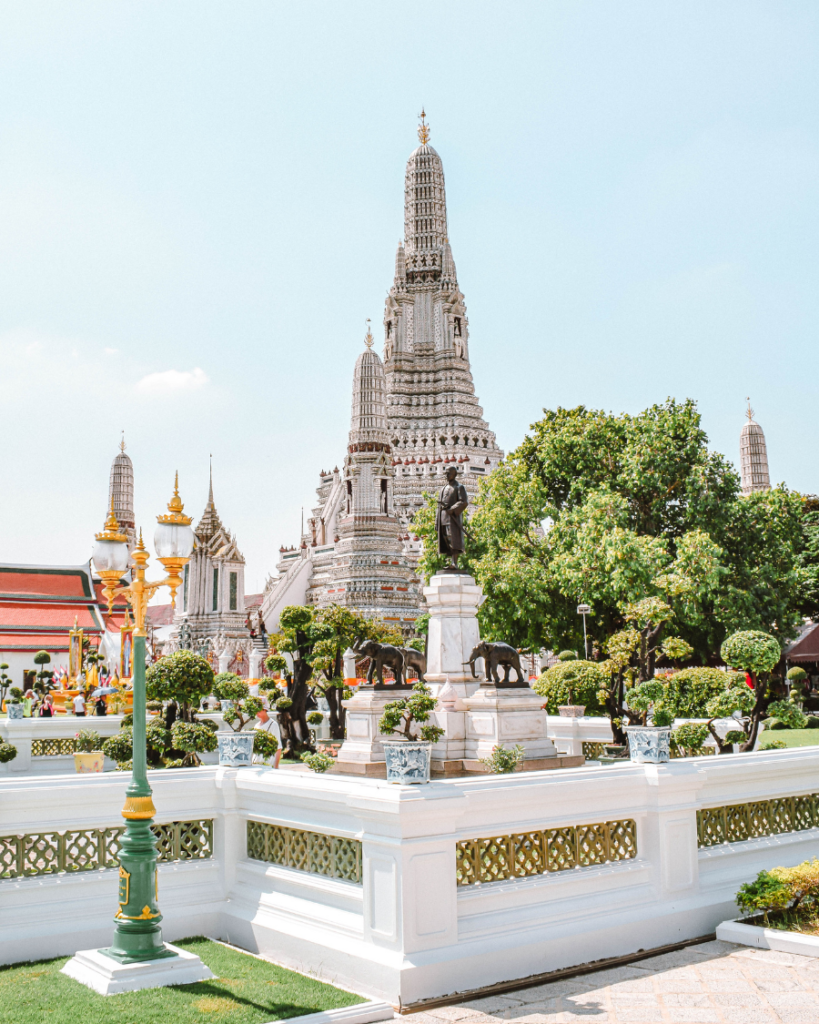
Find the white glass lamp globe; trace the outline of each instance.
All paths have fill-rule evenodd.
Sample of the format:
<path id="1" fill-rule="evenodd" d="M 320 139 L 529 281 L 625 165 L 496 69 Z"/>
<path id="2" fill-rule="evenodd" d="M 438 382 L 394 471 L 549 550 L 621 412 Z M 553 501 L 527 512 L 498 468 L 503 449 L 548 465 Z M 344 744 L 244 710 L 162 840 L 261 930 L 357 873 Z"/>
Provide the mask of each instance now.
<path id="1" fill-rule="evenodd" d="M 174 558 L 189 559 L 192 553 L 194 544 L 194 534 L 191 526 L 180 523 L 159 522 L 154 535 L 154 546 L 159 559 Z"/>
<path id="2" fill-rule="evenodd" d="M 129 555 L 127 541 L 108 539 L 101 537 L 96 540 L 92 554 L 92 559 L 97 572 L 116 571 L 124 574 L 129 566 Z"/>

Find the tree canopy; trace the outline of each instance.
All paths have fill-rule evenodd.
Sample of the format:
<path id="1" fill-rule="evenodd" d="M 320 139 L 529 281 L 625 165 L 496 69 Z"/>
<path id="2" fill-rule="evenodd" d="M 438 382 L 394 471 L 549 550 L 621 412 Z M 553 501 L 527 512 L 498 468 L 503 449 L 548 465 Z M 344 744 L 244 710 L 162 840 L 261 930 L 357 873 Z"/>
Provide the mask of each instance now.
<path id="1" fill-rule="evenodd" d="M 463 563 L 482 586 L 487 598 L 480 611 L 482 636 L 530 648 L 583 649 L 583 627 L 576 610 L 578 602 L 591 605 L 588 626 L 591 642 L 599 653 L 616 633 L 641 661 L 640 679 L 653 675 L 655 661 L 669 666 L 675 660 L 716 661 L 725 636 L 739 629 L 761 629 L 782 639 L 792 635 L 800 617 L 806 576 L 798 561 L 806 546 L 801 497 L 782 487 L 742 497 L 738 475 L 726 458 L 710 449 L 695 402 L 670 399 L 637 415 L 616 415 L 584 407 L 547 411 L 517 448 L 485 482 L 470 512 Z M 428 576 L 439 567 L 434 532 L 434 500 L 431 495 L 412 525 L 425 542 L 421 571 Z"/>

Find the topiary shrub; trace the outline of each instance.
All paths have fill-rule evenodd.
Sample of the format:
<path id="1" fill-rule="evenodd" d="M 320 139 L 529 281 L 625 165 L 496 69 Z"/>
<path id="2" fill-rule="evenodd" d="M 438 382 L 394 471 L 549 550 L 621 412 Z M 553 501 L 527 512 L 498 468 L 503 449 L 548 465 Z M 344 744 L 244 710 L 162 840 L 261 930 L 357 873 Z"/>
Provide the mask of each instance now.
<path id="1" fill-rule="evenodd" d="M 318 773 L 322 773 L 333 767 L 335 763 L 334 759 L 329 755 L 319 752 L 315 753 L 305 752 L 301 755 L 301 761 L 307 765 L 311 770 Z"/>
<path id="2" fill-rule="evenodd" d="M 819 717 L 817 716 L 811 715 L 807 717 L 806 728 L 810 729 L 814 729 L 819 728 Z"/>
<path id="3" fill-rule="evenodd" d="M 788 729 L 803 729 L 807 727 L 807 718 L 797 705 L 787 701 L 776 701 L 769 704 L 767 710 L 768 714 L 772 716 L 780 723 L 780 727 Z"/>
<path id="4" fill-rule="evenodd" d="M 558 660 L 562 662 L 578 660 L 578 657 L 576 652 L 572 650 L 565 650 L 560 652 L 557 656 Z"/>
<path id="5" fill-rule="evenodd" d="M 609 677 L 597 663 L 583 660 L 572 660 L 562 662 L 548 669 L 532 684 L 532 688 L 544 698 L 548 714 L 557 715 L 559 706 L 571 704 L 585 705 L 587 715 L 600 715 L 605 712 L 599 698 L 599 691 L 608 685 Z"/>
<path id="6" fill-rule="evenodd" d="M 14 759 L 17 755 L 17 749 L 14 745 L 3 742 L 0 745 L 0 763 L 6 763 Z"/>
<path id="7" fill-rule="evenodd" d="M 195 767 L 201 765 L 201 760 L 197 754 L 216 750 L 218 743 L 214 723 L 210 721 L 191 723 L 177 720 L 171 730 L 171 740 L 173 748 L 186 752 L 181 765 L 185 767 Z"/>
<path id="8" fill-rule="evenodd" d="M 708 728 L 705 723 L 685 723 L 673 730 L 671 737 L 671 743 L 679 756 L 689 757 L 698 755 L 702 750 L 705 741 L 708 736 Z"/>
<path id="9" fill-rule="evenodd" d="M 756 630 L 748 630 L 734 633 L 723 642 L 721 649 L 721 655 L 726 664 L 735 668 L 750 672 L 755 676 L 772 671 L 781 657 L 781 648 L 779 643 L 772 635 Z"/>
<path id="10" fill-rule="evenodd" d="M 675 704 L 677 716 L 684 718 L 709 718 L 707 707 L 710 700 L 728 687 L 746 682 L 743 673 L 721 671 L 715 668 L 695 667 L 680 670 L 670 677 L 667 686 Z"/>
<path id="11" fill-rule="evenodd" d="M 307 714 L 306 719 L 309 724 L 314 725 L 318 725 L 322 723 L 324 719 L 323 713 L 319 711 L 312 711 Z"/>
<path id="12" fill-rule="evenodd" d="M 258 756 L 265 762 L 275 756 L 279 746 L 277 738 L 271 733 L 263 729 L 255 729 L 254 734 L 253 753 Z"/>
<path id="13" fill-rule="evenodd" d="M 151 701 L 173 702 L 179 710 L 179 717 L 189 722 L 193 720 L 193 709 L 198 708 L 203 697 L 208 696 L 212 691 L 214 680 L 213 671 L 207 660 L 189 650 L 181 650 L 162 658 L 146 671 L 146 696 Z M 177 715 L 173 714 L 165 724 L 170 728 Z"/>

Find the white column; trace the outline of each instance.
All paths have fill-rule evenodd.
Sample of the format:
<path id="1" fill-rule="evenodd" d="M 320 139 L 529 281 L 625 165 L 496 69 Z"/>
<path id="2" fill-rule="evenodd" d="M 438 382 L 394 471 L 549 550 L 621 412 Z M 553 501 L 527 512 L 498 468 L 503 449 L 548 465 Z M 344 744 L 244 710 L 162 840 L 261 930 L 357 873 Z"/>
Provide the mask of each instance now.
<path id="1" fill-rule="evenodd" d="M 477 611 L 484 599 L 482 590 L 471 576 L 451 573 L 442 573 L 434 575 L 424 593 L 430 613 L 427 653 L 427 670 L 425 676 L 435 694 L 448 679 L 460 699 L 475 692 L 482 676 L 482 659 L 476 663 L 477 679 L 473 679 L 467 662 L 473 649 L 480 641 Z"/>

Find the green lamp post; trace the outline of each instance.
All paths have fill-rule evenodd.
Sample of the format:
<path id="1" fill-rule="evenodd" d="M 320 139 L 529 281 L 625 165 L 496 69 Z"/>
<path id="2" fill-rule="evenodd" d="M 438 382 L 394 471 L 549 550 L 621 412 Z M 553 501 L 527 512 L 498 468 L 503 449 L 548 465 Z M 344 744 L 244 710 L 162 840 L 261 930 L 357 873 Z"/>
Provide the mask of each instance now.
<path id="1" fill-rule="evenodd" d="M 145 624 L 148 602 L 158 589 L 168 585 L 175 606 L 175 594 L 181 582 L 181 570 L 190 558 L 194 543 L 191 519 L 183 514 L 183 504 L 178 494 L 178 473 L 173 496 L 168 506 L 168 514 L 158 517 L 154 542 L 158 557 L 169 575 L 162 581 L 150 582 L 144 578 L 149 555 L 143 544 L 141 530 L 138 544 L 133 553 L 132 581 L 127 587 L 119 584 L 128 566 L 127 537 L 121 533 L 112 507 L 103 532 L 97 535 L 93 555 L 94 566 L 102 581 L 111 612 L 115 596 L 123 595 L 131 606 L 135 625 L 133 639 L 133 747 L 132 774 L 122 814 L 127 824 L 120 842 L 119 867 L 119 907 L 115 917 L 115 932 L 112 945 L 101 952 L 124 964 L 178 955 L 163 944 L 161 933 L 162 916 L 158 908 L 157 852 L 151 826 L 155 811 L 147 775 L 146 750 L 146 698 L 145 685 L 146 641 Z"/>

